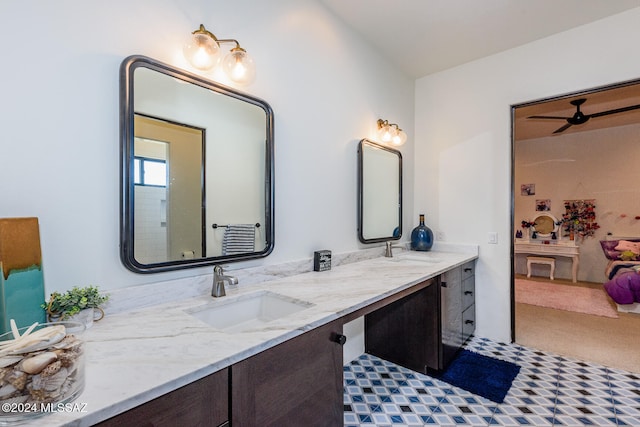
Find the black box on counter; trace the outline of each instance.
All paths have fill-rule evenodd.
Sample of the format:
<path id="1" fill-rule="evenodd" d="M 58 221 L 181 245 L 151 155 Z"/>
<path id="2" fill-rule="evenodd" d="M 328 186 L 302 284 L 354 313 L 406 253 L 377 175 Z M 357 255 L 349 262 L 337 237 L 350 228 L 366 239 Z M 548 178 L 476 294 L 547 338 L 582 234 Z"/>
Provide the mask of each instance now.
<path id="1" fill-rule="evenodd" d="M 314 271 L 325 271 L 331 269 L 331 251 L 327 250 L 314 251 Z"/>

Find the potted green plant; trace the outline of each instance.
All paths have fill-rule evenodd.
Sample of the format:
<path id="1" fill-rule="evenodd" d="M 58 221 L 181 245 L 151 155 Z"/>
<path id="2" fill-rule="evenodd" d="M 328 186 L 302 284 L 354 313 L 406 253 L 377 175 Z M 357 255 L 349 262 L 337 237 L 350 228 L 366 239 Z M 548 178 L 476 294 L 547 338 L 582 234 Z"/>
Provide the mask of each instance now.
<path id="1" fill-rule="evenodd" d="M 76 320 L 85 324 L 87 328 L 91 326 L 93 322 L 104 318 L 104 312 L 100 306 L 110 299 L 108 294 L 100 294 L 99 290 L 97 286 L 93 286 L 81 287 L 75 286 L 64 293 L 56 292 L 51 293 L 49 301 L 41 305 L 46 310 L 49 321 L 66 320 Z"/>

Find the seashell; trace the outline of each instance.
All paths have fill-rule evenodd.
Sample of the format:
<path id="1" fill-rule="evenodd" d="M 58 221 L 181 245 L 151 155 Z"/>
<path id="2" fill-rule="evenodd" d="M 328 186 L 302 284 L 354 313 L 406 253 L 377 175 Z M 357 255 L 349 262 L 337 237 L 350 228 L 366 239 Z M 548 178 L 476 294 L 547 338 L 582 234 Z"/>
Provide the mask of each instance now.
<path id="1" fill-rule="evenodd" d="M 34 391 L 52 392 L 58 390 L 63 385 L 66 380 L 68 376 L 68 372 L 66 368 L 61 368 L 58 372 L 50 376 L 44 376 L 41 374 L 36 375 L 32 377 L 32 381 L 30 385 L 30 389 Z"/>
<path id="2" fill-rule="evenodd" d="M 46 366 L 53 362 L 57 360 L 57 355 L 52 352 L 46 352 L 34 356 L 23 359 L 18 366 L 19 369 L 27 373 L 32 374 L 37 374 L 41 372 Z"/>
<path id="3" fill-rule="evenodd" d="M 67 378 L 61 387 L 60 392 L 62 396 L 66 396 L 71 390 L 72 387 L 74 383 L 75 382 L 73 378 L 69 377 L 67 377 Z"/>
<path id="4" fill-rule="evenodd" d="M 45 390 L 50 392 L 59 390 L 65 382 L 68 376 L 68 372 L 66 368 L 61 368 L 58 372 L 51 376 L 46 377 L 42 377 L 44 382 L 43 386 Z"/>
<path id="5" fill-rule="evenodd" d="M 13 370 L 5 375 L 4 381 L 15 387 L 16 389 L 20 391 L 24 389 L 27 381 L 27 373 L 17 370 Z"/>
<path id="6" fill-rule="evenodd" d="M 5 384 L 4 386 L 0 387 L 0 399 L 5 399 L 9 398 L 14 397 L 20 394 L 20 393 L 13 385 L 9 384 Z"/>
<path id="7" fill-rule="evenodd" d="M 61 341 L 66 335 L 66 330 L 64 325 L 55 325 L 43 328 L 29 334 L 26 334 L 12 341 L 3 342 L 2 354 L 21 354 L 28 353 L 47 348 Z"/>
<path id="8" fill-rule="evenodd" d="M 40 373 L 40 375 L 44 377 L 51 376 L 58 372 L 62 366 L 62 364 L 60 360 L 56 360 L 45 367 Z"/>
<path id="9" fill-rule="evenodd" d="M 79 351 L 82 345 L 82 341 L 78 339 L 75 335 L 67 335 L 66 337 L 56 344 L 52 345 L 52 348 L 56 349 L 67 350 L 75 350 Z"/>
<path id="10" fill-rule="evenodd" d="M 39 382 L 40 386 L 37 385 L 38 381 L 35 381 L 37 377 L 39 380 L 39 376 L 34 376 L 32 382 L 27 385 L 27 389 L 32 399 L 36 401 L 43 401 L 45 398 L 45 392 L 42 386 L 41 385 L 41 381 Z"/>
<path id="11" fill-rule="evenodd" d="M 4 404 L 16 404 L 23 403 L 27 401 L 29 397 L 28 395 L 21 395 L 2 400 L 0 400 L 0 407 Z"/>
<path id="12" fill-rule="evenodd" d="M 0 368 L 3 368 L 8 367 L 17 363 L 24 358 L 21 356 L 5 356 L 1 358 L 0 359 Z"/>
<path id="13" fill-rule="evenodd" d="M 80 355 L 74 351 L 66 351 L 61 353 L 57 353 L 58 357 L 58 359 L 62 362 L 62 366 L 68 367 L 72 365 L 79 357 Z"/>

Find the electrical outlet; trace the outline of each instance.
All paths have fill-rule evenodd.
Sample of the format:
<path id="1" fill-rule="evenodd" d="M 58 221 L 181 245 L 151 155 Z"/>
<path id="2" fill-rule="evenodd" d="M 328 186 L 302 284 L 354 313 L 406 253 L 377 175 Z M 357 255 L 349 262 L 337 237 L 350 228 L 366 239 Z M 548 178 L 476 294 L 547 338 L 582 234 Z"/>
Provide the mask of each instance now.
<path id="1" fill-rule="evenodd" d="M 441 231 L 437 231 L 436 234 L 436 240 L 440 241 L 444 241 L 446 239 L 445 232 Z"/>
<path id="2" fill-rule="evenodd" d="M 488 235 L 488 243 L 491 244 L 497 244 L 498 242 L 498 233 L 496 232 L 489 232 Z"/>

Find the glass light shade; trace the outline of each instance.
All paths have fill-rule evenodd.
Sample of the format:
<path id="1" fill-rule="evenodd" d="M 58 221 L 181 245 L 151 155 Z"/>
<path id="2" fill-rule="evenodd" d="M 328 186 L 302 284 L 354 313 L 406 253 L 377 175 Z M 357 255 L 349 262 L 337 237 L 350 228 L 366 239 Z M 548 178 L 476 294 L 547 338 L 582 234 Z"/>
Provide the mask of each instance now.
<path id="1" fill-rule="evenodd" d="M 386 125 L 385 125 L 380 128 L 378 132 L 380 138 L 382 142 L 387 143 L 391 142 L 393 139 L 397 134 L 397 130 L 394 126 Z"/>
<path id="2" fill-rule="evenodd" d="M 233 81 L 239 84 L 245 85 L 250 83 L 255 79 L 256 69 L 253 59 L 248 55 L 244 49 L 238 47 L 231 50 L 223 59 L 222 66 L 228 77 Z"/>
<path id="3" fill-rule="evenodd" d="M 210 70 L 216 66 L 220 57 L 220 49 L 218 43 L 209 35 L 205 33 L 197 33 L 191 35 L 183 47 L 183 52 L 185 57 L 192 66 L 200 70 L 206 71 Z"/>
<path id="4" fill-rule="evenodd" d="M 407 136 L 405 132 L 400 129 L 399 129 L 397 133 L 392 139 L 391 141 L 394 146 L 399 146 L 403 145 L 406 141 L 407 140 Z"/>

